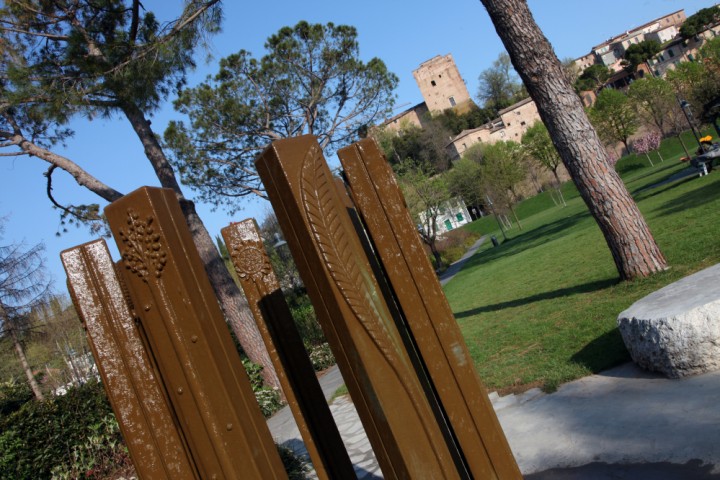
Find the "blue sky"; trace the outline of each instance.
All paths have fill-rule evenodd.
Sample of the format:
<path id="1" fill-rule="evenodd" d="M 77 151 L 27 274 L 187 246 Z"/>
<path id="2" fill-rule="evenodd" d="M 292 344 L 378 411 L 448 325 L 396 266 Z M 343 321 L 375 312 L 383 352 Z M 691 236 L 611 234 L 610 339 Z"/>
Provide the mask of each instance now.
<path id="1" fill-rule="evenodd" d="M 358 29 L 361 55 L 366 60 L 379 56 L 400 79 L 396 105 L 413 105 L 423 100 L 412 76 L 412 70 L 435 55 L 452 54 L 472 96 L 476 96 L 478 75 L 491 65 L 503 48 L 484 8 L 478 0 L 400 2 L 396 0 L 368 0 L 350 3 L 333 0 L 311 0 L 303 2 L 276 0 L 271 3 L 226 1 L 223 33 L 211 38 L 213 59 L 208 64 L 200 60 L 198 69 L 190 75 L 189 85 L 193 85 L 217 70 L 217 60 L 241 49 L 249 50 L 257 57 L 263 56 L 265 39 L 282 27 L 303 20 L 316 23 L 350 24 Z M 591 48 L 609 38 L 666 14 L 683 9 L 688 17 L 699 9 L 715 5 L 712 0 L 608 0 L 602 1 L 576 0 L 528 0 L 531 11 L 559 58 L 576 58 L 589 52 Z M 4 234 L 0 244 L 23 241 L 29 246 L 41 242 L 46 246 L 47 267 L 58 291 L 64 290 L 65 276 L 59 257 L 60 251 L 95 239 L 87 230 L 71 227 L 69 232 L 57 238 L 55 233 L 59 227 L 59 216 L 45 196 L 45 161 L 25 157 L 0 157 L 0 217 L 7 217 Z M 71 124 L 76 133 L 65 148 L 57 148 L 58 152 L 74 160 L 95 176 L 125 194 L 143 185 L 158 185 L 135 134 L 124 119 L 77 119 Z M 204 205 L 197 206 L 212 236 L 229 223 L 250 217 L 263 218 L 270 207 L 266 201 L 253 201 L 233 217 Z M 97 203 L 100 199 L 76 186 L 69 176 L 57 172 L 54 176 L 54 194 L 61 202 Z M 180 9 L 181 1 L 147 1 L 142 3 L 161 18 L 168 19 Z M 169 119 L 178 118 L 169 102 L 153 116 L 153 127 L 162 134 Z M 185 194 L 191 198 L 193 193 L 187 188 Z"/>

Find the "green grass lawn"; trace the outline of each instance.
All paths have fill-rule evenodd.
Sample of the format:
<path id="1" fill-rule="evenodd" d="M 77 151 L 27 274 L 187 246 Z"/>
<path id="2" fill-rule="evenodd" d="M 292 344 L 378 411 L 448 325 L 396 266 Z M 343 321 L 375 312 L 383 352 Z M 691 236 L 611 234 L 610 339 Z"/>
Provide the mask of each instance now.
<path id="1" fill-rule="evenodd" d="M 668 271 L 634 282 L 620 282 L 610 253 L 599 229 L 571 183 L 563 186 L 568 207 L 556 207 L 546 192 L 518 205 L 523 229 L 514 228 L 507 233 L 508 239 L 494 249 L 489 241 L 444 288 L 484 384 L 494 391 L 519 391 L 538 385 L 550 391 L 561 383 L 590 374 L 630 360 L 616 327 L 617 315 L 637 300 L 669 283 L 720 261 L 720 170 L 701 178 L 694 176 L 653 187 L 688 167 L 678 159 L 685 154 L 675 138 L 662 144 L 663 163 L 653 154 L 653 168 L 644 157 L 628 156 L 619 162 L 617 168 L 637 202 L 671 267 Z M 467 226 L 471 230 L 503 239 L 497 223 L 487 216 Z M 689 149 L 696 143 L 689 136 L 685 142 Z"/>

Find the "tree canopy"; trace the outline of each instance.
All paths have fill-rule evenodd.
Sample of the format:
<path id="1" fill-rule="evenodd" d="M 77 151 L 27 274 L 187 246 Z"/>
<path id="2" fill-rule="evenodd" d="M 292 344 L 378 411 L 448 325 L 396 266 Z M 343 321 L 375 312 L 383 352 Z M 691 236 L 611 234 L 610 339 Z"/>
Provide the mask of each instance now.
<path id="1" fill-rule="evenodd" d="M 187 71 L 194 67 L 195 48 L 204 44 L 206 36 L 220 29 L 221 12 L 219 0 L 187 0 L 177 18 L 163 23 L 138 0 L 6 1 L 0 11 L 0 38 L 2 42 L 0 76 L 0 145 L 11 151 L 3 155 L 28 155 L 48 162 L 46 193 L 61 211 L 82 221 L 102 222 L 98 205 L 63 205 L 53 197 L 52 174 L 58 169 L 67 171 L 78 184 L 111 203 L 124 194 L 93 176 L 75 160 L 49 150 L 55 143 L 67 139 L 70 133 L 64 127 L 68 119 L 82 115 L 91 120 L 97 116 L 122 115 L 132 127 L 161 186 L 174 191 L 223 311 L 246 352 L 255 362 L 264 365 L 263 375 L 272 385 L 279 385 L 264 345 L 251 339 L 260 338 L 244 298 L 222 263 L 213 241 L 197 213 L 193 202 L 187 199 L 151 125 L 150 116 L 167 96 L 183 86 Z"/>
<path id="2" fill-rule="evenodd" d="M 604 65 L 600 64 L 594 64 L 585 69 L 579 76 L 574 83 L 575 89 L 578 91 L 598 91 L 607 81 L 612 75 L 612 71 Z"/>
<path id="3" fill-rule="evenodd" d="M 198 191 L 202 199 L 233 211 L 239 206 L 238 200 L 249 194 L 264 196 L 263 188 L 255 172 L 253 162 L 258 153 L 273 140 L 305 134 L 315 135 L 327 155 L 356 139 L 371 125 L 390 114 L 398 80 L 377 57 L 365 62 L 361 60 L 356 30 L 353 26 L 328 24 L 311 24 L 303 21 L 292 27 L 284 27 L 265 42 L 267 54 L 257 60 L 245 49 L 221 60 L 219 72 L 196 87 L 183 90 L 174 107 L 188 117 L 188 122 L 173 120 L 165 132 L 164 139 L 174 155 L 174 159 L 184 182 Z"/>
<path id="4" fill-rule="evenodd" d="M 645 40 L 643 41 L 629 46 L 624 53 L 623 65 L 631 72 L 635 72 L 637 70 L 638 66 L 646 62 L 660 52 L 661 48 L 661 44 L 656 40 Z"/>
<path id="5" fill-rule="evenodd" d="M 699 10 L 694 14 L 687 18 L 686 20 L 680 28 L 680 33 L 683 38 L 690 38 L 705 30 L 710 26 L 720 21 L 720 9 L 717 5 L 712 7 L 704 8 Z"/>
<path id="6" fill-rule="evenodd" d="M 638 123 L 636 110 L 625 93 L 611 88 L 606 88 L 600 92 L 594 105 L 590 110 L 590 117 L 600 136 L 607 142 L 622 142 L 628 152 L 630 152 L 629 139 L 638 130 Z"/>
<path id="7" fill-rule="evenodd" d="M 498 57 L 493 63 L 491 67 L 481 72 L 479 77 L 478 98 L 484 107 L 492 109 L 496 112 L 505 108 L 527 97 L 527 93 L 516 75 L 508 54 L 503 52 Z"/>

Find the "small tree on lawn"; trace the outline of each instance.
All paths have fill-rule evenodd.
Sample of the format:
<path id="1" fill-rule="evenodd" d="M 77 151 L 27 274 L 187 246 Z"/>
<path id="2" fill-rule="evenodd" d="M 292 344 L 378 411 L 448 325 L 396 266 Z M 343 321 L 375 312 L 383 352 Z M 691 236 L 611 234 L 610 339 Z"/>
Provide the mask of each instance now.
<path id="1" fill-rule="evenodd" d="M 444 211 L 444 206 L 449 197 L 447 185 L 444 177 L 440 175 L 431 176 L 427 171 L 413 166 L 405 170 L 399 178 L 399 182 L 407 204 L 408 209 L 416 222 L 420 236 L 425 244 L 430 248 L 436 269 L 440 269 L 444 266 L 441 255 L 437 247 L 438 233 L 437 221 Z"/>
<path id="2" fill-rule="evenodd" d="M 549 135 L 547 129 L 542 122 L 538 121 L 529 128 L 522 137 L 521 142 L 526 148 L 530 156 L 538 163 L 548 170 L 552 172 L 555 180 L 555 189 L 562 206 L 567 206 L 562 191 L 558 170 L 562 164 L 562 160 Z"/>
<path id="3" fill-rule="evenodd" d="M 589 117 L 601 138 L 609 143 L 614 142 L 622 142 L 628 152 L 630 152 L 629 139 L 638 129 L 637 113 L 634 107 L 625 93 L 607 87 L 598 94 L 596 102 L 589 112 Z"/>
<path id="4" fill-rule="evenodd" d="M 646 136 L 643 136 L 636 139 L 632 144 L 633 151 L 638 154 L 644 154 L 648 160 L 651 166 L 655 166 L 651 159 L 648 153 L 650 150 L 649 145 L 646 139 Z"/>
<path id="5" fill-rule="evenodd" d="M 636 139 L 633 143 L 633 149 L 636 153 L 645 155 L 651 166 L 655 166 L 649 154 L 651 152 L 659 149 L 661 141 L 661 137 L 659 133 L 654 131 L 651 131 L 646 134 Z M 658 150 L 658 156 L 662 162 L 663 160 Z"/>
<path id="6" fill-rule="evenodd" d="M 510 141 L 500 141 L 487 146 L 483 149 L 482 176 L 485 182 L 485 189 L 494 191 L 496 206 L 499 201 L 511 212 L 519 228 L 523 228 L 514 209 L 514 205 L 519 201 L 518 186 L 526 177 L 526 165 L 524 160 L 528 154 L 520 144 Z"/>

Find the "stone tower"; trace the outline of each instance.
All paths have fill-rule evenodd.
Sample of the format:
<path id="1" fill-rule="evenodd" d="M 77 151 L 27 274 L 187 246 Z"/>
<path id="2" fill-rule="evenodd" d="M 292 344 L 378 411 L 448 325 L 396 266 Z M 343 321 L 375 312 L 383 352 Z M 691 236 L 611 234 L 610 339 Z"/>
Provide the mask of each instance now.
<path id="1" fill-rule="evenodd" d="M 443 56 L 436 56 L 422 63 L 417 69 L 413 71 L 413 75 L 418 85 L 425 102 L 431 113 L 438 113 L 449 108 L 455 108 L 464 110 L 473 103 L 464 82 L 450 53 Z"/>

